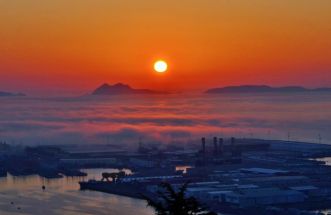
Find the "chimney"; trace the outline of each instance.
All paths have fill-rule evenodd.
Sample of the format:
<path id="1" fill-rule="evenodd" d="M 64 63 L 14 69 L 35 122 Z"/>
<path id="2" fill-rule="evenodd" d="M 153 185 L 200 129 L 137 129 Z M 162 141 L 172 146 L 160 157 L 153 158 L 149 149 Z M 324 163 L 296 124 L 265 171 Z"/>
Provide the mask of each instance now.
<path id="1" fill-rule="evenodd" d="M 215 157 L 216 156 L 218 155 L 218 150 L 217 137 L 214 137 L 213 139 L 214 151 L 213 153 Z"/>
<path id="2" fill-rule="evenodd" d="M 235 138 L 233 137 L 231 137 L 231 146 L 232 156 L 235 156 L 236 152 L 235 143 Z"/>
<path id="3" fill-rule="evenodd" d="M 202 137 L 201 142 L 202 140 L 202 152 L 204 155 L 206 151 L 205 144 L 206 144 L 205 141 L 205 137 Z"/>
<path id="4" fill-rule="evenodd" d="M 138 147 L 138 151 L 141 151 L 142 147 L 142 143 L 141 138 L 139 138 Z"/>
<path id="5" fill-rule="evenodd" d="M 222 155 L 223 153 L 223 149 L 224 151 L 223 146 L 223 138 L 219 138 L 219 145 L 218 150 L 219 148 L 219 154 Z"/>
<path id="6" fill-rule="evenodd" d="M 233 137 L 231 137 L 231 145 L 234 146 L 235 144 L 235 138 Z"/>

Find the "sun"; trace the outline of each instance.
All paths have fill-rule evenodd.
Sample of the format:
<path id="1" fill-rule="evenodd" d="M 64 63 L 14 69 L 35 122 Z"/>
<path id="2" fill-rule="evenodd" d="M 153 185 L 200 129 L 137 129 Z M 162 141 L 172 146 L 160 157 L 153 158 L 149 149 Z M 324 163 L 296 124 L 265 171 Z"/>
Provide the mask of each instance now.
<path id="1" fill-rule="evenodd" d="M 167 63 L 166 62 L 162 60 L 159 60 L 155 62 L 154 65 L 154 70 L 159 73 L 163 73 L 167 71 L 168 67 Z"/>

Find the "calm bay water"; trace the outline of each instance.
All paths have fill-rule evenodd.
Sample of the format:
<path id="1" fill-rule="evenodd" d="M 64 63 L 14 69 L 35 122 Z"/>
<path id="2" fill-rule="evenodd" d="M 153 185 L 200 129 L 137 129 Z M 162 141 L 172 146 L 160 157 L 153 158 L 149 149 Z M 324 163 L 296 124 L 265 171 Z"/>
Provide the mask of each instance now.
<path id="1" fill-rule="evenodd" d="M 88 173 L 88 177 L 67 177 L 59 179 L 45 179 L 36 175 L 24 177 L 19 177 L 7 176 L 7 178 L 0 178 L 0 215 L 13 214 L 33 214 L 38 215 L 67 214 L 71 215 L 86 214 L 117 214 L 134 215 L 138 214 L 145 215 L 150 215 L 154 214 L 152 209 L 146 207 L 145 201 L 104 193 L 89 191 L 80 191 L 78 181 L 92 179 L 100 179 L 101 172 L 111 172 L 117 170 L 111 169 L 92 169 L 88 170 L 82 170 Z M 42 184 L 46 186 L 45 192 L 42 189 Z"/>

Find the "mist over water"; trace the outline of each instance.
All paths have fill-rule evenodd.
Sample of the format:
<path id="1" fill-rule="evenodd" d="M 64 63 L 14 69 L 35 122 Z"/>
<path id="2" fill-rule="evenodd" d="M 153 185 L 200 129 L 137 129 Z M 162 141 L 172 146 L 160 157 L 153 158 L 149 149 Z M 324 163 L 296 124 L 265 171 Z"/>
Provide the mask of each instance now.
<path id="1" fill-rule="evenodd" d="M 165 143 L 174 142 L 178 143 L 197 142 L 202 135 L 211 136 L 215 135 L 275 139 L 282 139 L 287 140 L 290 133 L 290 140 L 319 142 L 319 134 L 323 143 L 331 143 L 331 93 L 291 93 L 289 94 L 246 94 L 242 95 L 234 94 L 210 95 L 146 95 L 95 97 L 90 96 L 75 98 L 33 98 L 27 97 L 17 98 L 0 98 L 0 140 L 4 140 L 9 143 L 22 144 L 61 144 L 72 143 L 83 144 L 88 143 L 92 144 L 105 143 L 127 144 L 135 147 L 140 137 L 146 142 Z"/>

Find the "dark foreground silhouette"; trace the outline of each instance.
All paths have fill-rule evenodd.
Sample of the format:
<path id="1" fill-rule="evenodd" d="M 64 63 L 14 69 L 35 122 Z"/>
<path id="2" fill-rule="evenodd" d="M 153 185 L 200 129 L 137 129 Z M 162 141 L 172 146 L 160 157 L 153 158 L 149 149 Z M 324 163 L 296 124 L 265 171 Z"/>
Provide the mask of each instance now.
<path id="1" fill-rule="evenodd" d="M 156 215 L 216 215 L 216 213 L 209 211 L 205 208 L 193 197 L 186 197 L 186 190 L 189 183 L 186 183 L 180 187 L 177 192 L 169 183 L 163 183 L 159 185 L 159 189 L 157 193 L 157 198 L 153 199 L 149 197 L 143 195 L 143 198 L 147 201 L 147 205 L 155 209 Z"/>

